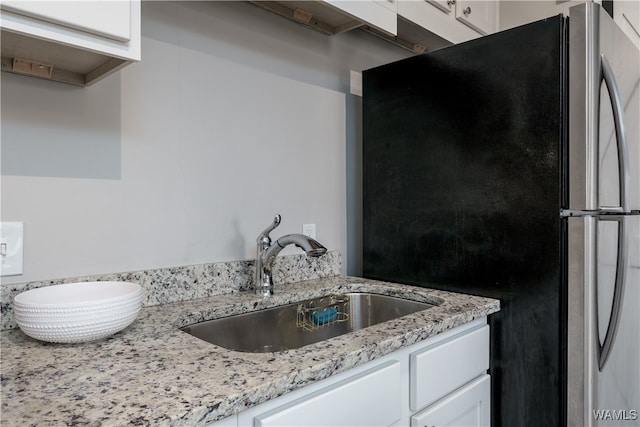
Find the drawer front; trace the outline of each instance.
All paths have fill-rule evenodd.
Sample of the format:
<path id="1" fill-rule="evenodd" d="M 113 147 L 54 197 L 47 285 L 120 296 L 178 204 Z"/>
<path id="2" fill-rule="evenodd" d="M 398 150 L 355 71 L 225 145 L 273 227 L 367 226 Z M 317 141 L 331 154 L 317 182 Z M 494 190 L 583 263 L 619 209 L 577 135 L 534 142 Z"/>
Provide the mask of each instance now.
<path id="1" fill-rule="evenodd" d="M 471 383 L 444 398 L 422 412 L 416 415 L 411 418 L 411 427 L 435 426 L 444 427 L 449 426 L 490 427 L 490 376 L 485 374 Z"/>
<path id="2" fill-rule="evenodd" d="M 414 353 L 410 357 L 410 408 L 415 411 L 429 405 L 486 372 L 489 367 L 489 326 L 485 325 L 469 332 L 453 337 L 430 348 Z"/>
<path id="3" fill-rule="evenodd" d="M 355 376 L 268 412 L 255 417 L 254 422 L 255 427 L 292 426 L 388 426 L 397 422 L 401 416 L 401 364 L 397 361 L 390 361 Z"/>

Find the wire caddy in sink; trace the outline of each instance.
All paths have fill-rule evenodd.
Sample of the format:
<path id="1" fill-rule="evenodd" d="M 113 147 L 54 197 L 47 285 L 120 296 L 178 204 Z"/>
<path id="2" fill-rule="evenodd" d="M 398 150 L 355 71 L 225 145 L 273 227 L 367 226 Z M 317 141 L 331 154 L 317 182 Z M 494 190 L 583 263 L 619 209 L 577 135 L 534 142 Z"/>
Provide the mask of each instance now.
<path id="1" fill-rule="evenodd" d="M 297 308 L 297 327 L 310 332 L 332 325 L 348 321 L 349 317 L 347 310 L 349 302 L 349 295 L 332 294 L 322 297 L 305 301 L 299 304 Z"/>

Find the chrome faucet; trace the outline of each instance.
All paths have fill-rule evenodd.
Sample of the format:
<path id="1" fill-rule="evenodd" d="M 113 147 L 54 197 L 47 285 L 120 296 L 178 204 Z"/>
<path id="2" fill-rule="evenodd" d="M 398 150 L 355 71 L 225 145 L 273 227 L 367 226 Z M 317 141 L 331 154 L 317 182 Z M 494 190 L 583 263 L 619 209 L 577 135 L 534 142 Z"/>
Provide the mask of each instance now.
<path id="1" fill-rule="evenodd" d="M 290 234 L 280 237 L 273 245 L 269 234 L 281 223 L 281 215 L 276 215 L 272 224 L 263 231 L 257 238 L 255 285 L 255 289 L 256 295 L 265 296 L 273 295 L 272 267 L 276 257 L 282 249 L 291 244 L 293 244 L 305 251 L 308 256 L 318 257 L 326 253 L 327 249 L 317 241 L 309 237 L 302 234 Z"/>

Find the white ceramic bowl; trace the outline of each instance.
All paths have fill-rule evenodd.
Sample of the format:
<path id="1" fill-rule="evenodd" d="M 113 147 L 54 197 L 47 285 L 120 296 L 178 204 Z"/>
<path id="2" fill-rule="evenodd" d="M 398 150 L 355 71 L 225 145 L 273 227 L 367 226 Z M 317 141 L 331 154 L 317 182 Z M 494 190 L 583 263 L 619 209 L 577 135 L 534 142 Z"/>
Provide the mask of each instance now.
<path id="1" fill-rule="evenodd" d="M 14 298 L 14 313 L 17 324 L 25 334 L 33 338 L 50 342 L 72 343 L 92 341 L 109 336 L 129 326 L 136 319 L 141 307 L 142 291 L 140 285 L 127 282 L 79 282 L 38 288 L 24 292 Z"/>
<path id="2" fill-rule="evenodd" d="M 120 317 L 125 316 L 138 309 L 141 304 L 141 298 L 137 298 L 128 303 L 115 306 L 108 306 L 90 310 L 69 312 L 51 313 L 33 312 L 14 307 L 14 311 L 17 319 L 21 322 L 27 324 L 41 325 L 80 324 L 88 322 L 95 322 L 109 319 L 115 317 Z"/>

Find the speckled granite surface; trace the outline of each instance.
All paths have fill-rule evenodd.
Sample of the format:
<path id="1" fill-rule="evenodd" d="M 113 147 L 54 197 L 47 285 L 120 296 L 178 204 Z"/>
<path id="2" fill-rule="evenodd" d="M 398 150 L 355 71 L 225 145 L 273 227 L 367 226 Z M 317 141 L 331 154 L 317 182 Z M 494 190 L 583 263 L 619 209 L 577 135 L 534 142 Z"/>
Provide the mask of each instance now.
<path id="1" fill-rule="evenodd" d="M 143 308 L 139 318 L 127 329 L 105 340 L 77 345 L 48 344 L 30 339 L 17 329 L 2 332 L 1 426 L 203 426 L 207 422 L 223 418 L 316 381 L 357 366 L 437 334 L 499 310 L 499 301 L 490 299 L 340 276 L 313 280 L 276 287 L 276 296 L 264 299 L 249 292 L 239 292 Z M 436 307 L 295 350 L 278 353 L 252 354 L 229 351 L 197 339 L 177 329 L 190 323 L 321 296 L 328 292 L 363 291 L 393 295 L 435 303 Z"/>
<path id="2" fill-rule="evenodd" d="M 21 292 L 39 287 L 67 283 L 89 281 L 126 281 L 140 284 L 143 289 L 143 306 L 150 306 L 251 289 L 254 279 L 254 260 L 247 261 L 233 261 L 140 271 L 89 276 L 7 285 L 0 286 L 0 330 L 16 328 L 13 312 L 13 298 Z M 286 284 L 311 279 L 340 275 L 341 263 L 341 255 L 339 251 L 331 251 L 320 257 L 314 258 L 301 254 L 279 256 L 274 263 L 273 272 L 274 284 Z"/>

